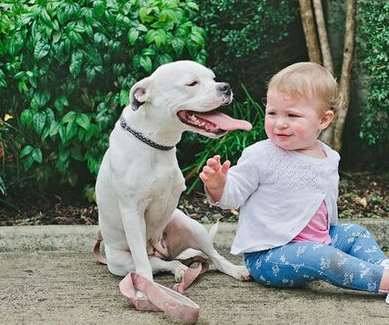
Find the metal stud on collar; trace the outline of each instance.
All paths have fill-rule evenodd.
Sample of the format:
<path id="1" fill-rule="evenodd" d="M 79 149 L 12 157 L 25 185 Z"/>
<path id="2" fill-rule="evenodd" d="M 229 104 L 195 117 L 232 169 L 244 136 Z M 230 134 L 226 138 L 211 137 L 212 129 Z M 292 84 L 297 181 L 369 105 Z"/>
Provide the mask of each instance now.
<path id="1" fill-rule="evenodd" d="M 161 150 L 167 151 L 172 149 L 176 146 L 166 146 L 158 144 L 147 138 L 141 133 L 136 131 L 129 127 L 123 117 L 121 116 L 119 122 L 120 120 L 120 126 L 125 130 L 129 132 L 133 135 L 138 139 L 144 143 L 154 148 Z"/>

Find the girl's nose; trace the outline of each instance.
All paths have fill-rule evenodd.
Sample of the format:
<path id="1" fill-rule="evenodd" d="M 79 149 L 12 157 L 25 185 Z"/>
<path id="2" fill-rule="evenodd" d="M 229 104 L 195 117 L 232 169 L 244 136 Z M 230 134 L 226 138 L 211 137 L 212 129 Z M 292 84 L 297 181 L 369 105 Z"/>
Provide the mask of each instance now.
<path id="1" fill-rule="evenodd" d="M 278 118 L 276 122 L 276 126 L 279 128 L 286 128 L 288 125 L 287 121 L 283 118 Z"/>

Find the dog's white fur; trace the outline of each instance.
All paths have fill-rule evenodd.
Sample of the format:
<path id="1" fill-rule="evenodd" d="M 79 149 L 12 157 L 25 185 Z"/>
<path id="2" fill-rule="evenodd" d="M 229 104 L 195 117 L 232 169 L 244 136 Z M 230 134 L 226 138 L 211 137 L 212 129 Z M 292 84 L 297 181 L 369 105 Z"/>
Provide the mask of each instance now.
<path id="1" fill-rule="evenodd" d="M 219 270 L 237 279 L 246 280 L 250 276 L 245 266 L 236 266 L 217 253 L 213 246 L 211 237 L 203 226 L 190 218 L 176 208 L 180 195 L 185 188 L 184 179 L 178 165 L 174 149 L 167 151 L 158 150 L 147 145 L 122 128 L 118 121 L 110 137 L 109 147 L 104 156 L 96 182 L 96 196 L 99 214 L 99 225 L 104 239 L 108 268 L 115 275 L 123 276 L 134 270 L 152 281 L 152 274 L 161 271 L 170 271 L 175 275 L 177 282 L 181 279 L 187 267 L 174 258 L 187 249 L 192 248 L 204 252 L 214 263 Z M 160 145 L 176 145 L 180 140 L 182 133 L 187 130 L 203 134 L 209 137 L 218 137 L 214 133 L 191 126 L 180 121 L 177 115 L 178 111 L 187 110 L 207 112 L 232 101 L 232 93 L 226 90 L 225 84 L 215 82 L 213 72 L 199 64 L 191 61 L 177 61 L 159 67 L 151 76 L 140 81 L 131 88 L 130 97 L 130 106 L 124 109 L 122 115 L 129 126 Z M 170 261 L 156 257 L 150 257 L 148 253 L 149 247 L 157 242 L 164 232 L 168 235 Z"/>

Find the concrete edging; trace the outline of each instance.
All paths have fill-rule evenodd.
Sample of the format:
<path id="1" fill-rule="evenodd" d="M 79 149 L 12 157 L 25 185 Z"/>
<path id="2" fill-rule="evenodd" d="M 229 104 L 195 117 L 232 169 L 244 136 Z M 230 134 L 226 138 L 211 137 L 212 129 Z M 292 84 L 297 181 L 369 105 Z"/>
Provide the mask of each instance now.
<path id="1" fill-rule="evenodd" d="M 0 252 L 26 252 L 39 251 L 84 252 L 91 251 L 98 228 L 98 226 L 60 225 L 48 225 L 46 226 L 22 226 L 0 227 Z M 341 223 L 347 223 L 351 222 L 359 224 L 367 228 L 375 237 L 381 247 L 389 248 L 389 219 L 369 219 L 344 220 L 340 220 Z M 234 237 L 237 223 L 220 223 L 218 232 L 215 237 L 215 244 L 219 246 L 230 246 Z M 213 225 L 207 225 L 204 226 L 208 229 Z"/>

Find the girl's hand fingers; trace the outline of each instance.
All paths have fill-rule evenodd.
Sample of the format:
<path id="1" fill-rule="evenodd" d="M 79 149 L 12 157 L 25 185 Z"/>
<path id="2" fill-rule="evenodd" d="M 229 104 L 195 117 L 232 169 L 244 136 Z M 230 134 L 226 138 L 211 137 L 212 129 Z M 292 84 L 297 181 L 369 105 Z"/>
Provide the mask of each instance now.
<path id="1" fill-rule="evenodd" d="M 221 167 L 221 172 L 224 174 L 226 174 L 229 168 L 230 168 L 231 162 L 228 160 L 226 160 Z"/>
<path id="2" fill-rule="evenodd" d="M 205 174 L 202 172 L 199 176 L 201 180 L 205 183 L 208 181 L 209 177 Z"/>
<path id="3" fill-rule="evenodd" d="M 215 172 L 216 171 L 212 168 L 208 166 L 204 166 L 202 172 L 203 173 L 207 176 L 213 175 Z"/>

